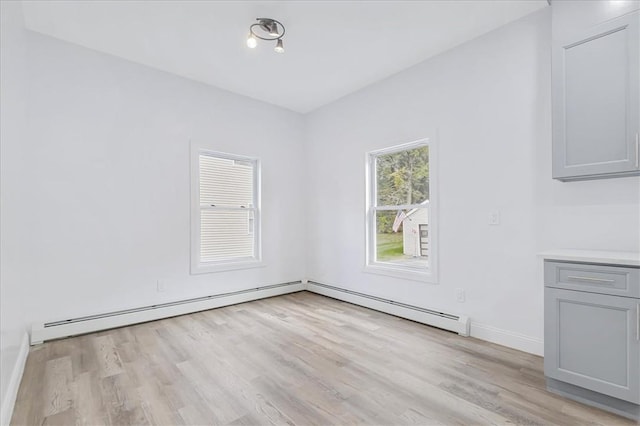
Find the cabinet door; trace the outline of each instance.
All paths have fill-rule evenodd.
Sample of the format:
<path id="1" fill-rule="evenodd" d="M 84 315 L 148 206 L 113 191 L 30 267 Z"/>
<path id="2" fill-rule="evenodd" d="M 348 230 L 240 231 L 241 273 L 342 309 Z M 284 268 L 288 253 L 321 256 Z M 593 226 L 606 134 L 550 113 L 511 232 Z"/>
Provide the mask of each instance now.
<path id="1" fill-rule="evenodd" d="M 553 50 L 553 177 L 563 180 L 605 177 L 609 175 L 627 175 L 640 174 L 639 160 L 638 133 L 640 125 L 640 69 L 639 13 L 635 12 L 613 20 L 563 42 L 554 41 Z"/>
<path id="2" fill-rule="evenodd" d="M 545 288 L 545 349 L 544 368 L 546 376 L 636 404 L 640 403 L 640 311 L 640 299 L 580 292 L 576 291 L 551 288 Z"/>

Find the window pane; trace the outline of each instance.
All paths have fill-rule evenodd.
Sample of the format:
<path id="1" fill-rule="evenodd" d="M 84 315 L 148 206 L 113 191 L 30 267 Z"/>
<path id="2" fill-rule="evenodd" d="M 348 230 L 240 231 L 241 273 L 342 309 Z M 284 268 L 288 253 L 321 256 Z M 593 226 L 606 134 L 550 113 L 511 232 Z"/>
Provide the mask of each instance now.
<path id="1" fill-rule="evenodd" d="M 377 193 L 376 200 L 378 206 L 387 206 L 413 204 L 419 204 L 429 200 L 429 155 L 428 146 L 416 148 L 394 153 L 379 155 L 376 162 L 376 169 Z"/>
<path id="2" fill-rule="evenodd" d="M 429 247 L 428 208 L 420 208 L 407 211 L 376 211 L 376 233 L 375 237 L 376 261 L 396 264 L 402 266 L 424 268 L 428 267 Z"/>
<path id="3" fill-rule="evenodd" d="M 253 210 L 201 210 L 201 262 L 207 262 L 238 258 L 249 258 L 254 256 L 253 214 Z"/>
<path id="4" fill-rule="evenodd" d="M 200 155 L 199 159 L 200 171 L 200 203 L 205 205 L 226 206 L 249 206 L 253 204 L 253 164 L 249 162 L 213 157 L 208 155 Z"/>

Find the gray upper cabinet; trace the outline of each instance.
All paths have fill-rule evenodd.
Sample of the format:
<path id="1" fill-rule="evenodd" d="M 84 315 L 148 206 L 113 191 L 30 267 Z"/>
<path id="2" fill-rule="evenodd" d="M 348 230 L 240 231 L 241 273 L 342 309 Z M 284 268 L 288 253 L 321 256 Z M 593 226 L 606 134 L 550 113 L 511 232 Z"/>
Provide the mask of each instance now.
<path id="1" fill-rule="evenodd" d="M 621 176 L 640 175 L 640 149 L 638 137 L 640 126 L 640 13 L 636 11 L 597 25 L 563 32 L 561 38 L 554 38 L 552 50 L 553 73 L 553 177 L 560 180 L 574 180 Z"/>

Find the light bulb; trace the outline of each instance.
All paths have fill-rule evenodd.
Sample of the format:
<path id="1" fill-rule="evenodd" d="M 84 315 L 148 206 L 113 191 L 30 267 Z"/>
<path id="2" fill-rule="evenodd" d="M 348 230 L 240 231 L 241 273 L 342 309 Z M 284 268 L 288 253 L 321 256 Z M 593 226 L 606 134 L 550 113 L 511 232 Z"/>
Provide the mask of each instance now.
<path id="1" fill-rule="evenodd" d="M 247 46 L 252 49 L 256 47 L 257 45 L 257 40 L 251 33 L 247 39 Z"/>
<path id="2" fill-rule="evenodd" d="M 275 49 L 274 47 L 275 52 L 280 53 L 284 53 L 284 49 L 282 39 L 278 39 L 276 44 Z"/>

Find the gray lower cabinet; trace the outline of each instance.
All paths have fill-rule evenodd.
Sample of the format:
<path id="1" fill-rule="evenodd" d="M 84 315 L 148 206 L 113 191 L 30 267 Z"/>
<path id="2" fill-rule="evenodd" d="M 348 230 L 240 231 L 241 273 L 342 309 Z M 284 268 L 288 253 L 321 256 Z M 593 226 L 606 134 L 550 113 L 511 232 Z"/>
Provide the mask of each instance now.
<path id="1" fill-rule="evenodd" d="M 640 122 L 640 13 L 634 12 L 599 25 L 580 31 L 561 40 L 554 40 L 552 49 L 553 101 L 553 177 L 560 180 L 574 180 L 621 176 L 640 175 L 640 143 L 639 139 Z"/>
<path id="2" fill-rule="evenodd" d="M 544 370 L 550 390 L 558 390 L 565 395 L 618 413 L 634 419 L 640 419 L 640 272 L 639 268 L 545 261 L 545 333 Z"/>
<path id="3" fill-rule="evenodd" d="M 545 346 L 549 345 L 549 350 L 545 352 L 545 376 L 624 400 L 640 404 L 640 342 L 637 338 L 637 320 L 639 300 L 629 298 L 550 288 L 545 292 L 545 305 L 548 309 L 545 315 L 548 329 L 545 338 Z"/>

